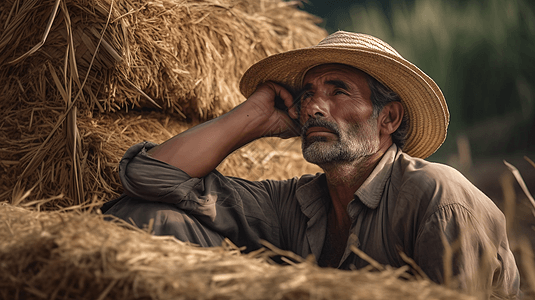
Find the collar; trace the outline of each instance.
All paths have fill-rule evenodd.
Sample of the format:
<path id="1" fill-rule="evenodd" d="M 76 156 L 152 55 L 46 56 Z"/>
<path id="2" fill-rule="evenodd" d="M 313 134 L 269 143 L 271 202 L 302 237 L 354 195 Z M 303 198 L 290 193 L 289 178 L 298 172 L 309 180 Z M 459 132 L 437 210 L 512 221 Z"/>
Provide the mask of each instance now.
<path id="1" fill-rule="evenodd" d="M 377 208 L 381 199 L 387 181 L 390 177 L 393 166 L 398 150 L 397 145 L 392 144 L 383 156 L 372 172 L 361 186 L 355 193 L 355 196 L 368 207 L 372 209 Z"/>
<path id="2" fill-rule="evenodd" d="M 316 219 L 319 213 L 326 209 L 326 204 L 330 199 L 326 183 L 326 178 L 324 173 L 318 173 L 315 175 L 305 175 L 300 178 L 297 184 L 296 197 L 303 213 L 311 220 Z"/>

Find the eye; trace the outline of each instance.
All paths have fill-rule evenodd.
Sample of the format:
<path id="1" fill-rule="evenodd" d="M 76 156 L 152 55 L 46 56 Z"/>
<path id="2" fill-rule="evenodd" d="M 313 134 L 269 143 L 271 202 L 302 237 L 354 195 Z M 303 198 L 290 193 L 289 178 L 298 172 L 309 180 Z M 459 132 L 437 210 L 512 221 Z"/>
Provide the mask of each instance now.
<path id="1" fill-rule="evenodd" d="M 313 93 L 309 91 L 304 92 L 301 96 L 300 99 L 301 102 L 304 102 L 310 99 L 313 95 Z"/>
<path id="2" fill-rule="evenodd" d="M 313 93 L 309 91 L 308 91 L 304 93 L 302 97 L 302 99 L 307 99 L 311 97 L 312 97 Z"/>
<path id="3" fill-rule="evenodd" d="M 334 95 L 348 95 L 348 93 L 344 90 L 340 89 L 337 89 L 334 91 Z"/>

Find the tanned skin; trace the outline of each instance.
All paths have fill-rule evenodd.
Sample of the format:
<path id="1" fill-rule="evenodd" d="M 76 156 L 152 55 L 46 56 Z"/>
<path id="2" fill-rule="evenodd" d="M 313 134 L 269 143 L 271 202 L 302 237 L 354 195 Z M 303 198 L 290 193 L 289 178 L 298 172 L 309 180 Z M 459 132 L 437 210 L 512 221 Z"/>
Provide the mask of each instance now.
<path id="1" fill-rule="evenodd" d="M 357 139 L 365 139 L 370 142 L 372 151 L 360 156 L 356 153 L 356 158 L 348 161 L 340 160 L 317 163 L 324 170 L 333 207 L 329 214 L 329 230 L 332 235 L 336 260 L 340 259 L 346 246 L 351 224 L 346 208 L 357 190 L 371 173 L 385 152 L 392 144 L 391 134 L 399 127 L 403 114 L 403 108 L 400 102 L 392 102 L 386 105 L 377 116 L 374 116 L 366 74 L 349 66 L 337 64 L 325 64 L 311 69 L 304 78 L 305 93 L 299 112 L 295 105 L 291 94 L 278 84 L 271 82 L 260 85 L 248 99 L 228 113 L 192 128 L 151 149 L 149 153 L 152 157 L 177 167 L 192 177 L 203 177 L 216 168 L 230 153 L 252 141 L 267 136 L 275 136 L 286 138 L 300 135 L 322 149 L 329 149 L 340 137 L 327 128 L 319 127 L 311 127 L 301 135 L 302 128 L 298 124 L 304 124 L 311 118 L 320 118 L 336 124 L 342 133 L 349 133 L 352 125 L 367 128 L 365 137 L 357 131 L 351 136 Z M 276 96 L 280 97 L 288 108 L 287 113 L 274 107 Z"/>

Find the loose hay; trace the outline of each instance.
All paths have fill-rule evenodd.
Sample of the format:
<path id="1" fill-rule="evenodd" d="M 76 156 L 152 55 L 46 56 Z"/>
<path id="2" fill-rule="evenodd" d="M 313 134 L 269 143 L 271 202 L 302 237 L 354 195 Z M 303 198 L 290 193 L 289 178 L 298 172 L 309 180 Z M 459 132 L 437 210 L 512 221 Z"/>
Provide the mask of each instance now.
<path id="1" fill-rule="evenodd" d="M 407 276 L 404 269 L 387 269 L 380 272 L 356 271 L 343 271 L 335 269 L 321 269 L 308 261 L 286 266 L 275 265 L 268 260 L 269 251 L 261 251 L 244 255 L 229 243 L 217 248 L 200 248 L 186 244 L 170 237 L 154 237 L 143 231 L 103 220 L 102 215 L 76 212 L 34 212 L 0 202 L 0 262 L 0 294 L 3 299 L 107 299 L 389 299 L 474 299 L 425 280 L 400 279 Z"/>
<path id="2" fill-rule="evenodd" d="M 56 197 L 55 206 L 78 205 L 94 196 L 105 201 L 118 194 L 117 162 L 130 145 L 145 140 L 160 142 L 199 121 L 220 115 L 244 100 L 238 91 L 238 80 L 247 67 L 266 55 L 315 44 L 327 34 L 315 24 L 316 18 L 295 8 L 297 2 L 220 0 L 205 1 L 77 0 L 8 0 L 0 2 L 0 82 L 0 162 L 0 199 L 31 200 Z M 248 176 L 251 166 L 242 171 L 226 163 L 228 174 Z M 160 113 L 156 121 L 138 110 L 152 110 Z M 258 177 L 267 174 L 263 165 Z"/>

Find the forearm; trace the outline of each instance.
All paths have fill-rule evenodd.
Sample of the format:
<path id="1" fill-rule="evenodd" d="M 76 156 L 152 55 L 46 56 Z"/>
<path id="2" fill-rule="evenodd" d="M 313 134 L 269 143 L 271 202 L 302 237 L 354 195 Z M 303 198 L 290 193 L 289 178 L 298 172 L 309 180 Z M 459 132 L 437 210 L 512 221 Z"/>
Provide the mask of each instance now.
<path id="1" fill-rule="evenodd" d="M 215 168 L 233 151 L 261 136 L 262 132 L 262 121 L 258 116 L 257 111 L 250 105 L 244 103 L 230 112 L 219 117 L 189 129 L 181 133 L 160 145 L 153 148 L 148 152 L 150 156 L 164 162 L 177 167 L 192 177 L 202 177 L 206 175 Z"/>

